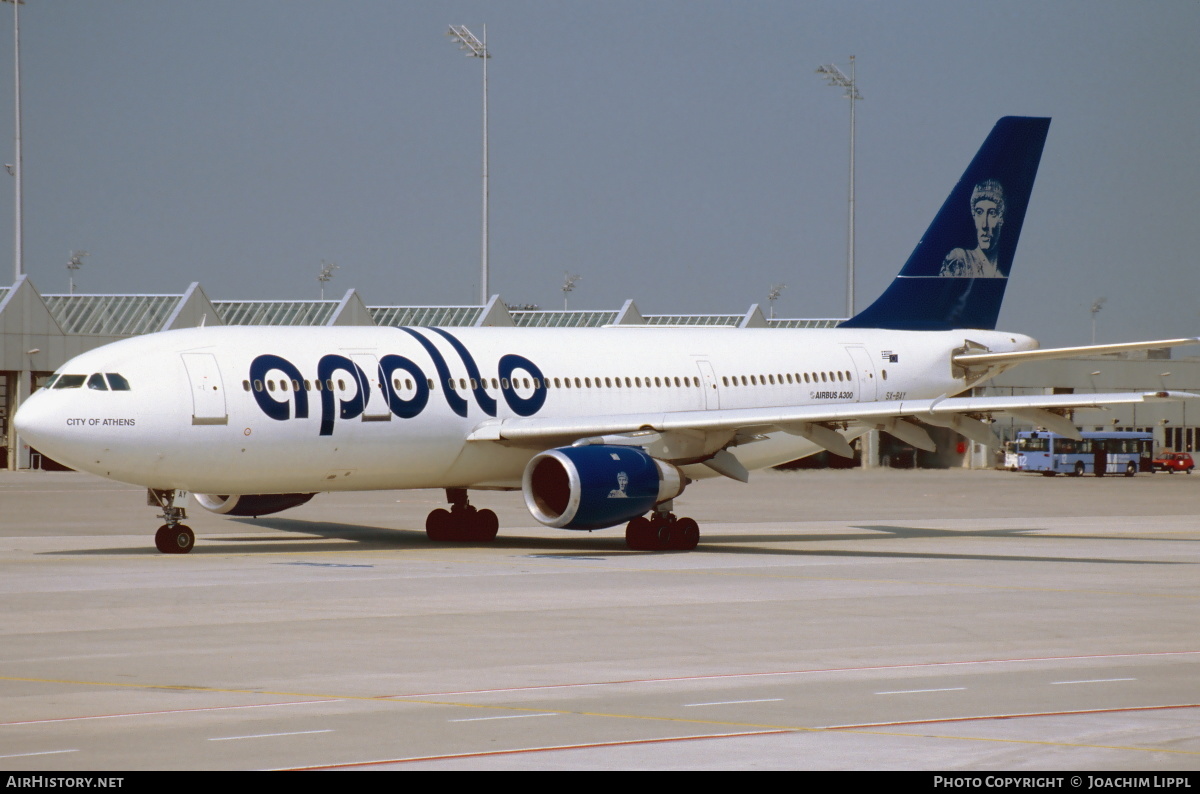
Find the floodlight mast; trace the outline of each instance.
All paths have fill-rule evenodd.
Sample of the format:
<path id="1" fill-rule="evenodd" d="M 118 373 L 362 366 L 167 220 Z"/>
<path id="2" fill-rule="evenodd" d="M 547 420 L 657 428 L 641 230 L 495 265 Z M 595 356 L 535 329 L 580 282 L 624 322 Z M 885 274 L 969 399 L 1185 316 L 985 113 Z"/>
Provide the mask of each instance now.
<path id="1" fill-rule="evenodd" d="M 563 307 L 564 311 L 568 311 L 568 296 L 575 288 L 575 284 L 582 279 L 582 276 L 575 274 L 570 274 L 564 270 L 564 281 L 561 289 L 564 296 L 564 302 Z"/>
<path id="2" fill-rule="evenodd" d="M 782 291 L 786 288 L 787 284 L 777 284 L 772 286 L 768 294 L 768 299 L 770 307 L 770 319 L 775 319 L 775 302 L 781 295 Z"/>
<path id="3" fill-rule="evenodd" d="M 83 263 L 83 257 L 88 255 L 88 252 L 84 250 L 77 250 L 71 252 L 68 263 L 66 266 L 69 272 L 69 294 L 73 296 L 75 287 L 73 278 L 76 271 L 80 269 Z"/>
<path id="4" fill-rule="evenodd" d="M 845 88 L 844 96 L 850 100 L 850 144 L 849 167 L 849 217 L 847 273 L 847 317 L 854 317 L 854 250 L 855 234 L 854 230 L 855 212 L 855 170 L 854 166 L 855 144 L 855 102 L 863 98 L 857 88 L 855 78 L 855 55 L 850 55 L 850 76 L 848 77 L 834 64 L 821 65 L 816 69 L 816 73 L 826 76 L 828 85 Z"/>
<path id="5" fill-rule="evenodd" d="M 332 263 L 322 260 L 322 268 L 317 278 L 320 284 L 320 300 L 325 301 L 325 286 L 332 278 L 334 274 L 334 270 L 341 268 L 337 263 Z"/>
<path id="6" fill-rule="evenodd" d="M 489 228 L 488 213 L 488 113 L 487 98 L 488 94 L 487 71 L 487 61 L 491 57 L 486 44 L 486 23 L 483 27 L 483 41 L 478 40 L 465 26 L 450 25 L 447 35 L 460 44 L 460 49 L 467 51 L 467 57 L 477 57 L 483 61 L 483 108 L 482 203 L 481 282 L 481 305 L 486 305 L 489 298 L 489 271 L 488 256 L 489 252 L 488 233 Z"/>
<path id="7" fill-rule="evenodd" d="M 14 215 L 14 264 L 15 276 L 14 283 L 24 274 L 23 251 L 23 222 L 22 218 L 23 200 L 22 182 L 23 174 L 23 164 L 21 134 L 21 96 L 19 30 L 19 5 L 23 4 L 25 0 L 2 0 L 13 4 L 14 56 L 14 162 L 6 167 L 15 180 Z"/>

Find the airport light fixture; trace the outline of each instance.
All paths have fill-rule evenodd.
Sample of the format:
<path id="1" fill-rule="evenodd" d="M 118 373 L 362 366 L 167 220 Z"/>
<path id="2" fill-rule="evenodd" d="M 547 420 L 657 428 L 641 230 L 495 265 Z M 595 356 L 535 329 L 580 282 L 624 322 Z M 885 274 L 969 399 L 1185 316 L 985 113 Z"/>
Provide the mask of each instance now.
<path id="1" fill-rule="evenodd" d="M 486 44 L 486 25 L 483 26 L 483 42 L 476 37 L 463 25 L 450 25 L 447 34 L 460 45 L 460 49 L 466 51 L 466 56 L 481 59 L 483 64 L 483 110 L 482 203 L 481 282 L 481 305 L 486 305 L 489 298 L 488 231 L 488 120 L 487 98 L 488 94 L 487 71 L 487 61 L 491 57 Z"/>
<path id="2" fill-rule="evenodd" d="M 563 307 L 566 312 L 568 309 L 568 294 L 574 290 L 576 283 L 583 278 L 578 274 L 572 275 L 564 271 L 564 282 L 561 288 L 564 296 L 564 302 Z"/>
<path id="3" fill-rule="evenodd" d="M 317 278 L 320 284 L 320 298 L 323 302 L 325 298 L 325 284 L 331 280 L 335 270 L 341 267 L 335 263 L 329 263 L 322 259 L 322 268 Z"/>
<path id="4" fill-rule="evenodd" d="M 88 255 L 88 251 L 78 250 L 72 252 L 66 267 L 69 272 L 69 294 L 74 296 L 74 281 L 73 279 L 75 272 L 81 268 L 83 263 L 83 257 Z"/>
<path id="5" fill-rule="evenodd" d="M 787 284 L 777 284 L 772 286 L 768 294 L 768 299 L 770 307 L 770 319 L 775 319 L 775 302 L 781 295 L 782 291 L 786 288 Z"/>
<path id="6" fill-rule="evenodd" d="M 855 102 L 863 98 L 857 88 L 855 77 L 855 55 L 850 55 L 850 76 L 845 75 L 835 64 L 828 64 L 817 67 L 816 73 L 826 77 L 828 85 L 844 88 L 843 96 L 850 100 L 850 144 L 849 167 L 849 212 L 847 278 L 847 317 L 854 316 L 854 248 L 855 234 L 854 230 L 855 212 Z"/>

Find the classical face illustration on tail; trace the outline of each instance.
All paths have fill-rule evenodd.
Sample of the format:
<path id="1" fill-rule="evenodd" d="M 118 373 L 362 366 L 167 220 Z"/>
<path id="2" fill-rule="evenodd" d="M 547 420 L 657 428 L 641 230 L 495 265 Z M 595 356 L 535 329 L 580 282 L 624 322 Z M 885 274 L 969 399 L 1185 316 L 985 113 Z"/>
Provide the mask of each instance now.
<path id="1" fill-rule="evenodd" d="M 994 329 L 1011 272 L 1050 119 L 1007 117 L 999 120 L 946 199 L 894 281 L 874 303 L 843 323 L 841 327 L 880 328 L 911 330 Z"/>
<path id="2" fill-rule="evenodd" d="M 1000 271 L 997 264 L 1005 213 L 1004 188 L 998 180 L 989 179 L 975 185 L 971 195 L 970 210 L 974 223 L 977 245 L 974 249 L 955 248 L 948 253 L 942 263 L 939 276 L 957 278 L 1005 278 L 1007 274 Z"/>

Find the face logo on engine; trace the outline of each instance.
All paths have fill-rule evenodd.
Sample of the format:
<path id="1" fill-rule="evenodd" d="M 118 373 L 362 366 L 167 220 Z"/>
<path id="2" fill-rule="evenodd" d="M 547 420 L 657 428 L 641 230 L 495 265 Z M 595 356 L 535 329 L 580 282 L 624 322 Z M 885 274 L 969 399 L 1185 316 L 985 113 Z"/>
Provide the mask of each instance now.
<path id="1" fill-rule="evenodd" d="M 614 490 L 610 491 L 607 498 L 611 499 L 616 498 L 628 498 L 626 491 L 629 481 L 629 477 L 625 471 L 620 471 L 617 475 L 617 480 L 618 488 Z M 613 457 L 617 457 L 615 454 Z"/>
<path id="2" fill-rule="evenodd" d="M 398 329 L 416 340 L 429 358 L 437 375 L 437 381 L 428 378 L 422 367 L 409 358 L 396 354 L 385 354 L 379 359 L 377 372 L 379 388 L 374 390 L 371 380 L 358 363 L 343 355 L 331 354 L 322 356 L 317 363 L 317 380 L 312 383 L 320 401 L 319 436 L 332 435 L 336 420 L 357 418 L 366 412 L 373 396 L 382 398 L 388 404 L 384 411 L 404 420 L 418 416 L 427 406 L 436 382 L 450 409 L 461 418 L 468 415 L 469 404 L 463 393 L 471 395 L 481 411 L 488 416 L 497 416 L 498 402 L 485 390 L 487 382 L 471 353 L 458 339 L 442 329 L 432 328 L 415 329 L 403 327 Z M 256 403 L 265 415 L 275 420 L 306 419 L 309 415 L 309 380 L 305 379 L 299 367 L 278 355 L 265 354 L 255 357 L 249 368 L 249 378 Z M 506 405 L 518 416 L 532 416 L 542 408 L 546 399 L 545 378 L 540 368 L 526 357 L 507 353 L 497 363 L 498 382 Z M 453 378 L 446 360 L 428 333 L 434 333 L 448 342 L 466 370 L 471 386 L 465 391 L 457 383 L 469 380 Z M 401 389 L 396 374 L 401 371 L 411 377 L 402 379 L 409 387 Z M 273 387 L 276 379 L 282 384 L 277 397 Z"/>

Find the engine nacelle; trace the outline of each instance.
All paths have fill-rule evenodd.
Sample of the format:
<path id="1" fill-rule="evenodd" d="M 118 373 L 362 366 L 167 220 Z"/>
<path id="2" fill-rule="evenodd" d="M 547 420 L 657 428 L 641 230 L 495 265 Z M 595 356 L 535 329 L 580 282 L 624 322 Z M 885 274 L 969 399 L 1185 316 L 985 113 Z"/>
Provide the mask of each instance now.
<path id="1" fill-rule="evenodd" d="M 549 450 L 538 454 L 531 459 L 523 475 L 522 489 L 528 510 L 542 524 L 557 528 L 583 530 L 604 528 L 624 523 L 651 510 L 656 504 L 673 498 L 682 492 L 688 481 L 677 467 L 654 458 L 638 446 L 590 445 Z"/>
<path id="2" fill-rule="evenodd" d="M 305 503 L 312 499 L 315 493 L 290 493 L 286 494 L 241 495 L 223 495 L 193 494 L 198 504 L 205 509 L 215 513 L 236 516 L 254 517 L 276 513 Z"/>

